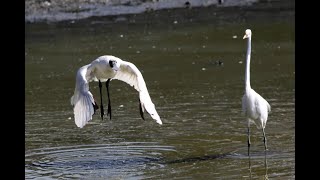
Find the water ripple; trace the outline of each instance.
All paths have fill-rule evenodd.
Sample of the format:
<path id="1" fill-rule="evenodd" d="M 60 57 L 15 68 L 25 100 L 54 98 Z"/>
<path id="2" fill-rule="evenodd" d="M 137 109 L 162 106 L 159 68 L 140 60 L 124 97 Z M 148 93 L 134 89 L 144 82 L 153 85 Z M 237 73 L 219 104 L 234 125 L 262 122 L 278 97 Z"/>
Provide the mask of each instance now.
<path id="1" fill-rule="evenodd" d="M 85 177 L 92 178 L 92 176 L 99 176 L 104 178 L 119 177 L 129 177 L 139 175 L 143 175 L 143 171 L 148 167 L 149 169 L 156 168 L 160 168 L 164 166 L 160 161 L 162 158 L 162 152 L 176 152 L 173 146 L 162 146 L 155 143 L 135 142 L 122 142 L 124 143 L 110 144 L 96 144 L 76 146 L 64 146 L 60 147 L 36 149 L 25 154 L 26 174 L 26 179 L 41 176 L 46 176 L 51 178 L 80 177 Z"/>

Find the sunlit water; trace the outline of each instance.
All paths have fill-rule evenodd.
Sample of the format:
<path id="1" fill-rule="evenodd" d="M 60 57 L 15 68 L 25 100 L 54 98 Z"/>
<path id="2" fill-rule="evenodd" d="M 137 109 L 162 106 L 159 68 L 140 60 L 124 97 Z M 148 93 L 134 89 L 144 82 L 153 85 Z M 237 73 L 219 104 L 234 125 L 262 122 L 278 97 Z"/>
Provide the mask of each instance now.
<path id="1" fill-rule="evenodd" d="M 160 13 L 126 16 L 125 20 L 114 22 L 112 18 L 94 18 L 73 23 L 69 22 L 50 24 L 26 24 L 26 41 L 25 50 L 26 64 L 25 149 L 25 171 L 27 179 L 47 178 L 57 179 L 61 178 L 90 179 L 182 179 L 188 178 L 249 179 L 250 175 L 248 168 L 246 122 L 241 112 L 241 100 L 244 88 L 244 80 L 246 41 L 242 39 L 246 27 L 253 30 L 251 72 L 251 86 L 270 103 L 272 111 L 267 122 L 266 133 L 268 145 L 268 178 L 273 179 L 295 179 L 295 173 L 295 95 L 294 18 L 294 9 L 282 9 L 281 13 L 276 12 L 277 7 L 258 8 L 226 9 L 214 9 L 164 11 Z M 105 54 L 111 54 L 132 62 L 139 68 L 144 77 L 151 97 L 164 124 L 160 126 L 145 113 L 145 121 L 140 118 L 138 104 L 138 93 L 125 83 L 115 80 L 111 82 L 110 91 L 113 117 L 111 121 L 106 117 L 102 121 L 98 110 L 93 120 L 82 129 L 75 127 L 70 99 L 74 90 L 76 69 Z M 252 179 L 261 179 L 265 176 L 264 151 L 261 131 L 252 125 L 251 148 Z M 98 84 L 93 82 L 89 88 L 97 100 L 99 97 Z M 103 96 L 106 108 L 107 103 L 105 87 Z"/>

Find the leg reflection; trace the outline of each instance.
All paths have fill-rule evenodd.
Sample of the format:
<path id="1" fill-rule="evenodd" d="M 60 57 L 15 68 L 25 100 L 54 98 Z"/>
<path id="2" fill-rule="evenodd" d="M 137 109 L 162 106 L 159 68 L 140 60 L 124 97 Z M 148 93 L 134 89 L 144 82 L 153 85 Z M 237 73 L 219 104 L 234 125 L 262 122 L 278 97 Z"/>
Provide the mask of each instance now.
<path id="1" fill-rule="evenodd" d="M 252 173 L 251 168 L 250 157 L 249 160 L 249 167 L 250 179 L 252 179 Z"/>
<path id="2" fill-rule="evenodd" d="M 265 133 L 264 128 L 262 128 L 263 138 L 265 149 L 265 180 L 268 180 L 268 174 L 267 176 L 268 171 L 267 156 L 267 146 Z"/>
<path id="3" fill-rule="evenodd" d="M 248 126 L 247 133 L 247 137 L 248 151 L 248 155 L 249 165 L 250 179 L 252 179 L 251 163 L 250 148 L 251 143 L 250 138 L 250 123 L 248 119 Z"/>

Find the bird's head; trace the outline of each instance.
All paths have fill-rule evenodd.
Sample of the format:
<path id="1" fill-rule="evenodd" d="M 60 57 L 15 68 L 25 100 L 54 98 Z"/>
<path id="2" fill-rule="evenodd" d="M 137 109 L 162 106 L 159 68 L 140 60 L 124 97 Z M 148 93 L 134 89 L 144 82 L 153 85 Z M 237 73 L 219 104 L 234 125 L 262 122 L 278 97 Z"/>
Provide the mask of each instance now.
<path id="1" fill-rule="evenodd" d="M 109 64 L 111 68 L 115 71 L 118 71 L 120 68 L 120 62 L 119 62 L 116 60 L 109 60 Z"/>
<path id="2" fill-rule="evenodd" d="M 252 33 L 250 29 L 247 29 L 245 32 L 245 34 L 243 38 L 243 39 L 251 37 Z"/>

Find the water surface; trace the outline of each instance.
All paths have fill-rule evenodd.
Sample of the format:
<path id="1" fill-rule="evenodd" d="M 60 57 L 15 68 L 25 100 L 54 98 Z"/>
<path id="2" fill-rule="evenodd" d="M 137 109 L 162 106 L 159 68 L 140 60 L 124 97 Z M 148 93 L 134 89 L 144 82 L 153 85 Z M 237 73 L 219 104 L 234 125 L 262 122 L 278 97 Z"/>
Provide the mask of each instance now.
<path id="1" fill-rule="evenodd" d="M 26 24 L 25 35 L 26 78 L 25 135 L 25 171 L 27 180 L 45 177 L 55 179 L 61 178 L 90 179 L 176 179 L 213 177 L 219 179 L 249 179 L 246 134 L 246 122 L 241 112 L 241 100 L 244 88 L 246 41 L 242 39 L 245 29 L 251 28 L 253 32 L 251 70 L 251 86 L 270 103 L 272 112 L 269 116 L 266 131 L 268 142 L 268 178 L 273 179 L 295 179 L 295 105 L 294 8 L 282 8 L 276 1 L 273 5 L 265 4 L 244 8 L 207 8 L 187 10 L 172 10 L 119 17 L 90 18 L 86 20 L 44 24 Z M 142 72 L 151 97 L 164 124 L 160 126 L 146 114 L 145 121 L 140 118 L 137 99 L 139 94 L 124 82 L 113 80 L 110 87 L 113 115 L 113 120 L 101 120 L 98 111 L 93 120 L 82 129 L 76 127 L 70 102 L 74 90 L 76 70 L 103 54 L 111 54 L 134 63 Z M 252 125 L 252 179 L 261 179 L 265 176 L 264 161 L 264 149 L 261 132 Z M 96 99 L 100 98 L 98 84 L 93 82 L 89 87 Z M 104 101 L 106 106 L 106 90 L 104 89 Z"/>

